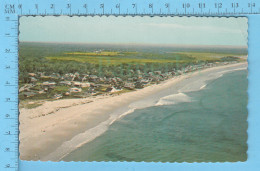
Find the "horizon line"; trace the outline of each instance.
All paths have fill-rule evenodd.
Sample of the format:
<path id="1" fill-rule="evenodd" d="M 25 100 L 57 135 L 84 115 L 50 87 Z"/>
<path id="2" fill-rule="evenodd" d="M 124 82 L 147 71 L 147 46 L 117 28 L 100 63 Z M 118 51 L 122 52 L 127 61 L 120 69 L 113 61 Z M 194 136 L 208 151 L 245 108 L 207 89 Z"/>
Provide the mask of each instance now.
<path id="1" fill-rule="evenodd" d="M 186 47 L 184 46 L 193 47 L 208 47 L 225 48 L 248 48 L 248 46 L 240 45 L 203 45 L 185 44 L 163 44 L 145 43 L 147 44 L 143 43 L 109 43 L 91 42 L 59 42 L 49 41 L 51 42 L 45 41 L 19 41 L 19 43 L 35 43 L 58 44 L 76 44 L 81 45 L 88 44 L 105 45 L 123 45 L 121 46 L 128 45 L 134 45 L 139 46 L 137 45 L 148 46 L 155 46 L 172 47 Z"/>

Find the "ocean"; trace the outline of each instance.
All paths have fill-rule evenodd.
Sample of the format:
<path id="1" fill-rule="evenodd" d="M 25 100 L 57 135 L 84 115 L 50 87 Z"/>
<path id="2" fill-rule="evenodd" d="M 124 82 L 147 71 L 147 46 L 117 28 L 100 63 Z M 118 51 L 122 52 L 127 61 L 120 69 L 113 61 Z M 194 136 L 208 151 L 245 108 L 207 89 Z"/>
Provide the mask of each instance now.
<path id="1" fill-rule="evenodd" d="M 190 86 L 189 91 L 182 85 L 181 91 L 175 92 L 171 94 L 167 91 L 163 92 L 154 105 L 143 108 L 136 109 L 131 113 L 122 117 L 109 126 L 108 130 L 103 134 L 72 152 L 62 159 L 65 161 L 124 161 L 167 162 L 230 162 L 243 161 L 247 160 L 247 128 L 248 126 L 247 119 L 247 70 L 232 71 L 234 72 L 223 73 L 214 79 L 208 80 L 197 88 Z"/>

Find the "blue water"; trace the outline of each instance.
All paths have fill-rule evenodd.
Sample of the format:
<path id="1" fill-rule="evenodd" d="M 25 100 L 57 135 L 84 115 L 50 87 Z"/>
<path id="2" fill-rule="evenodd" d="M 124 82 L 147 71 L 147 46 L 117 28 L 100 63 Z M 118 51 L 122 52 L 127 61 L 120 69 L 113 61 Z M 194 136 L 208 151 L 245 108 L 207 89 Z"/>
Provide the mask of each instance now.
<path id="1" fill-rule="evenodd" d="M 200 91 L 185 93 L 192 101 L 169 105 L 155 106 L 137 110 L 118 121 L 113 123 L 104 134 L 74 151 L 64 158 L 65 161 L 120 161 L 171 162 L 224 162 L 245 161 L 247 158 L 247 116 L 247 71 L 243 70 L 225 74 L 221 77 L 215 80 L 208 82 L 206 87 Z"/>

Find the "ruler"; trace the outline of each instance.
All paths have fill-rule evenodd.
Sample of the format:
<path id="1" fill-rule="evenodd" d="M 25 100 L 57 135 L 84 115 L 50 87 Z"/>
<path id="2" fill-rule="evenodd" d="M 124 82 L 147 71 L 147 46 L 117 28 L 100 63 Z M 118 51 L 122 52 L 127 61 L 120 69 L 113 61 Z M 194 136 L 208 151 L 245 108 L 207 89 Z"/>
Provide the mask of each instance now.
<path id="1" fill-rule="evenodd" d="M 197 15 L 201 16 L 208 15 L 206 16 L 219 15 L 235 15 L 258 14 L 260 13 L 260 0 L 251 1 L 253 0 L 244 1 L 246 0 L 177 0 L 164 0 L 160 1 L 152 0 L 131 0 L 127 1 L 119 0 L 100 1 L 90 0 L 61 1 L 57 0 L 47 0 L 43 2 L 41 1 L 34 1 L 30 3 L 23 1 L 18 1 L 15 3 L 12 1 L 4 1 L 4 11 L 1 11 L 6 15 L 11 14 L 31 16 L 42 15 L 44 16 L 49 15 L 53 15 L 57 16 L 62 15 L 70 15 L 68 16 L 77 15 L 134 15 L 132 16 L 139 15 L 159 16 L 168 15 Z"/>
<path id="2" fill-rule="evenodd" d="M 19 159 L 19 152 L 18 147 L 19 143 L 18 139 L 19 131 L 18 125 L 19 125 L 18 117 L 19 113 L 18 108 L 18 16 L 14 13 L 11 15 L 4 12 L 4 4 L 1 0 L 0 5 L 0 43 L 0 57 L 1 59 L 0 66 L 0 127 L 1 132 L 0 133 L 0 154 L 1 158 L 0 163 L 0 170 L 13 170 L 18 171 Z"/>
<path id="3" fill-rule="evenodd" d="M 260 1 L 244 0 L 160 0 L 162 1 L 154 0 L 102 0 L 75 0 L 71 1 L 51 0 L 41 1 L 37 0 L 31 1 L 19 0 L 15 1 L 7 0 L 1 0 L 0 5 L 0 23 L 1 27 L 0 32 L 0 56 L 1 60 L 0 65 L 0 107 L 0 126 L 1 130 L 0 135 L 1 139 L 0 146 L 0 154 L 1 158 L 0 163 L 0 170 L 19 170 L 19 152 L 18 148 L 19 144 L 18 138 L 19 132 L 19 125 L 18 118 L 19 114 L 18 107 L 18 48 L 19 16 L 61 16 L 59 15 L 78 16 L 107 16 L 111 15 L 120 16 L 224 16 L 234 15 L 238 16 L 243 15 L 260 14 Z"/>

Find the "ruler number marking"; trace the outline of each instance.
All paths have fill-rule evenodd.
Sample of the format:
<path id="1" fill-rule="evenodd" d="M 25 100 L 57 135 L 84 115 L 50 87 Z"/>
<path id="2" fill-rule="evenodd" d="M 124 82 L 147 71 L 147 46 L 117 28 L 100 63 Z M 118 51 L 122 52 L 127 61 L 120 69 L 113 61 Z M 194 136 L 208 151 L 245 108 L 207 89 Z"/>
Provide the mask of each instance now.
<path id="1" fill-rule="evenodd" d="M 232 8 L 238 8 L 239 7 L 239 3 L 233 3 L 231 4 Z"/>
<path id="2" fill-rule="evenodd" d="M 100 5 L 101 10 L 102 8 L 102 12 L 104 15 L 104 3 L 103 3 L 101 4 Z"/>
<path id="3" fill-rule="evenodd" d="M 170 11 L 170 3 L 165 3 L 164 6 L 165 4 L 165 8 L 169 11 L 167 11 L 169 15 Z"/>
<path id="4" fill-rule="evenodd" d="M 206 9 L 206 4 L 204 3 L 199 3 L 198 6 L 200 10 L 201 8 L 201 13 L 205 7 Z M 194 9 L 194 8 L 193 7 L 193 9 Z"/>
<path id="5" fill-rule="evenodd" d="M 23 12 L 22 9 L 22 4 L 18 4 L 18 9 L 20 9 L 20 10 L 21 16 Z"/>
<path id="6" fill-rule="evenodd" d="M 117 3 L 115 7 L 118 9 L 119 16 L 120 14 L 120 3 L 118 3 L 118 5 Z"/>
<path id="7" fill-rule="evenodd" d="M 50 4 L 50 9 L 53 9 L 53 13 L 55 16 L 55 4 Z"/>
<path id="8" fill-rule="evenodd" d="M 215 12 L 219 14 L 221 12 L 224 14 L 231 14 L 229 10 L 225 10 L 221 11 L 225 3 L 225 8 L 227 7 L 232 9 L 234 14 L 241 14 L 260 13 L 257 6 L 256 2 L 253 1 L 246 3 L 241 4 L 241 3 L 237 1 L 233 2 L 231 0 L 228 2 L 218 2 L 211 4 L 216 8 Z M 193 11 L 193 14 L 205 14 L 213 12 L 210 8 L 212 7 L 205 1 L 200 1 L 199 3 L 185 2 L 184 3 L 180 2 L 180 4 L 184 10 L 175 14 L 184 14 L 182 15 L 189 14 Z M 21 4 L 4 4 L 4 14 L 13 14 L 18 13 L 22 15 L 32 15 L 34 16 L 40 14 L 44 15 L 44 8 L 42 14 L 39 8 L 39 3 L 33 4 L 32 8 L 25 12 L 23 6 L 25 4 L 19 3 Z M 163 7 L 158 9 L 155 13 L 154 9 L 154 3 L 148 3 L 148 8 L 145 4 L 143 10 L 148 9 L 151 11 L 147 12 L 146 10 L 146 14 L 171 14 L 170 3 L 166 1 L 165 3 L 162 3 Z M 120 3 L 115 3 L 113 8 L 111 8 L 111 12 L 113 9 L 113 14 L 117 15 L 121 15 L 122 9 Z M 65 3 L 66 13 L 63 9 L 63 14 L 71 16 L 73 14 L 72 7 L 72 3 Z M 49 4 L 50 14 L 57 16 L 56 11 L 56 4 L 51 3 Z M 97 12 L 101 15 L 105 15 L 105 3 L 98 3 L 99 7 L 101 10 L 101 12 Z M 133 3 L 129 4 L 136 10 L 131 14 L 138 14 L 137 3 Z M 85 9 L 84 13 L 88 14 L 89 12 L 87 4 L 82 4 Z M 78 8 L 78 14 L 80 14 L 80 10 Z M 248 9 L 244 13 L 243 9 Z M 58 10 L 60 10 L 62 15 L 62 8 Z M 128 14 L 127 8 L 125 9 Z M 47 8 L 47 12 L 49 11 Z M 95 15 L 95 9 L 94 12 Z"/>
<path id="9" fill-rule="evenodd" d="M 89 5 L 85 4 L 84 3 L 83 8 L 85 8 L 86 15 L 88 12 L 88 6 Z"/>
<path id="10" fill-rule="evenodd" d="M 253 13 L 253 8 L 255 8 L 256 4 L 255 2 L 251 2 L 253 3 L 248 3 L 248 8 L 250 8 L 250 12 Z"/>
<path id="11" fill-rule="evenodd" d="M 185 9 L 185 15 L 187 13 L 186 9 L 189 8 L 190 8 L 190 3 L 183 3 L 182 7 Z"/>
<path id="12" fill-rule="evenodd" d="M 137 5 L 138 4 L 134 3 L 132 4 L 132 8 L 135 8 L 135 14 L 137 14 Z"/>
<path id="13" fill-rule="evenodd" d="M 68 10 L 69 8 L 69 12 L 71 16 L 71 4 L 67 4 L 66 6 Z"/>
<path id="14" fill-rule="evenodd" d="M 149 3 L 148 7 L 150 8 L 152 13 L 153 13 L 153 3 Z"/>

